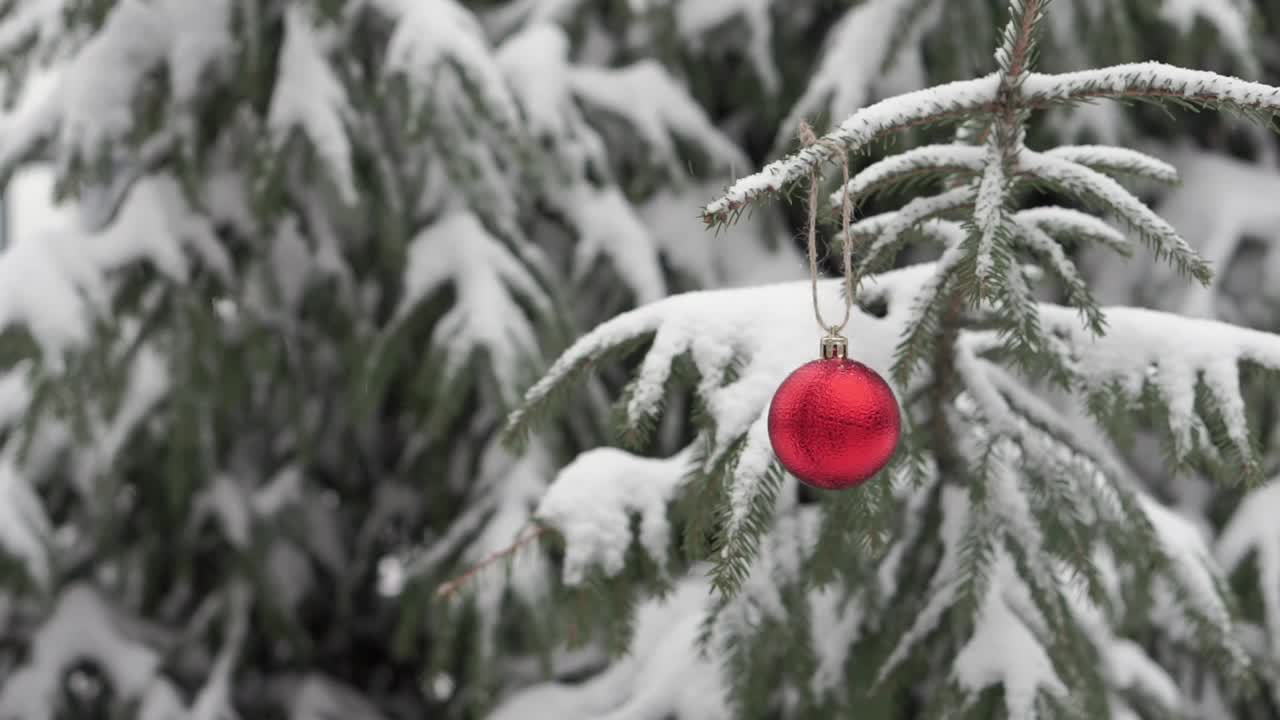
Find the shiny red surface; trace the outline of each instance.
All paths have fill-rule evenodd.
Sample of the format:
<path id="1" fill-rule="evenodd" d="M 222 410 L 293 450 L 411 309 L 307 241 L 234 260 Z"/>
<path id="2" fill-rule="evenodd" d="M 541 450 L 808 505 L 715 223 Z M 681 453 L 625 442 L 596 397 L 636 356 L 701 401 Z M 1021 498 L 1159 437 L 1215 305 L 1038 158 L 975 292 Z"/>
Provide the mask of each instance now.
<path id="1" fill-rule="evenodd" d="M 861 363 L 845 359 L 829 359 L 810 362 L 797 369 L 780 385 L 773 398 L 768 417 L 768 430 L 775 454 L 786 469 L 803 482 L 822 489 L 841 489 L 855 486 L 869 479 L 885 466 L 894 453 L 900 436 L 901 420 L 897 402 L 890 387 L 878 373 Z"/>

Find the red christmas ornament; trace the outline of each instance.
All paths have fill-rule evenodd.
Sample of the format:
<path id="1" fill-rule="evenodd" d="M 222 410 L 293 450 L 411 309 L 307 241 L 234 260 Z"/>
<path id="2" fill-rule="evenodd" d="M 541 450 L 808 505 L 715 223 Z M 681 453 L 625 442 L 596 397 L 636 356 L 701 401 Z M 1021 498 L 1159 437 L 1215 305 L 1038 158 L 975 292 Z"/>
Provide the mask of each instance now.
<path id="1" fill-rule="evenodd" d="M 835 334 L 822 339 L 823 358 L 803 365 L 785 379 L 774 395 L 768 416 L 768 431 L 775 454 L 786 469 L 806 484 L 822 489 L 843 489 L 859 485 L 872 477 L 886 465 L 895 451 L 900 437 L 901 421 L 897 402 L 890 386 L 878 373 L 861 363 L 847 359 L 845 339 Z"/>

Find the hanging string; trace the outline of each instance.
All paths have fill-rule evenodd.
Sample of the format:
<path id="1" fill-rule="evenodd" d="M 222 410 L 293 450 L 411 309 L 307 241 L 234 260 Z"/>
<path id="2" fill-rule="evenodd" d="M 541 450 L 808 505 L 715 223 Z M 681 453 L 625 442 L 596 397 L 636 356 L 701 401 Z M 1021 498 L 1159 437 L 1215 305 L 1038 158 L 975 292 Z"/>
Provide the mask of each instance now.
<path id="1" fill-rule="evenodd" d="M 846 190 L 849 183 L 849 168 L 848 155 L 844 148 L 833 143 L 827 146 L 837 152 L 842 160 L 842 242 L 843 270 L 845 290 L 844 297 L 845 304 L 843 320 L 837 325 L 826 323 L 822 315 L 818 294 L 818 279 L 816 227 L 819 197 L 820 175 L 820 163 L 815 163 L 811 169 L 809 178 L 808 253 L 811 277 L 812 295 L 815 318 L 821 329 L 833 335 L 839 334 L 848 324 L 854 299 L 854 276 L 852 264 L 852 242 L 851 227 L 852 199 Z M 808 147 L 820 142 L 808 123 L 802 120 L 799 129 L 799 136 L 802 146 Z"/>

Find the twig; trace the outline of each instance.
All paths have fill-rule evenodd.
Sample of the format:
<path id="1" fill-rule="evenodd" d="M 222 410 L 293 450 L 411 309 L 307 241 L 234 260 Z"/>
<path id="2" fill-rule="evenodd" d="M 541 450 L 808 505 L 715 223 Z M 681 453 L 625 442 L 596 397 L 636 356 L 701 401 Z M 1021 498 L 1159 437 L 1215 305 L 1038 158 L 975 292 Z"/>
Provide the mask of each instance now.
<path id="1" fill-rule="evenodd" d="M 469 583 L 471 579 L 480 572 L 501 560 L 508 558 L 527 545 L 535 541 L 551 529 L 546 526 L 538 526 L 524 536 L 505 548 L 490 555 L 461 574 L 441 584 L 437 589 L 435 594 L 437 598 L 447 598 Z"/>

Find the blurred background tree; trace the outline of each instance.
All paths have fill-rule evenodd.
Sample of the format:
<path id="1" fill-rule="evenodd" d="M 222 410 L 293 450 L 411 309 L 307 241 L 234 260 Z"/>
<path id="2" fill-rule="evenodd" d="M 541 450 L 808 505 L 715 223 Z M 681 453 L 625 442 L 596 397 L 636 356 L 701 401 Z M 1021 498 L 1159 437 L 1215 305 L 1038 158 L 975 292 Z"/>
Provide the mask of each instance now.
<path id="1" fill-rule="evenodd" d="M 0 261 L 0 547 L 5 551 L 0 598 L 0 718 L 370 718 L 477 717 L 498 695 L 543 676 L 584 677 L 608 665 L 599 642 L 569 653 L 558 648 L 581 608 L 557 607 L 552 554 L 519 553 L 506 573 L 476 575 L 459 603 L 435 603 L 434 588 L 528 535 L 530 514 L 560 466 L 610 439 L 610 399 L 627 379 L 625 366 L 607 370 L 572 399 L 573 412 L 516 456 L 495 435 L 525 385 L 571 338 L 618 312 L 680 291 L 797 278 L 804 268 L 792 242 L 801 207 L 766 208 L 722 234 L 704 233 L 697 213 L 729 181 L 790 148 L 800 118 L 822 126 L 886 95 L 988 72 L 1006 4 L 995 0 L 648 0 L 524 0 L 460 3 L 449 0 L 12 0 L 0 3 L 0 183 L 8 186 L 5 248 Z M 1227 117 L 1086 105 L 1052 118 L 1051 140 L 1095 140 L 1171 150 L 1187 182 L 1155 200 L 1218 267 L 1220 282 L 1207 295 L 1100 260 L 1092 271 L 1105 301 L 1141 303 L 1272 327 L 1280 265 L 1270 213 L 1274 141 L 1262 131 Z M 1046 72 L 1153 58 L 1275 82 L 1279 59 L 1267 55 L 1280 11 L 1270 3 L 1059 0 L 1041 51 Z M 1240 498 L 1189 479 L 1163 497 L 1219 531 Z M 684 446 L 690 431 L 673 411 L 652 451 L 664 457 Z M 1196 224 L 1230 201 L 1236 223 Z"/>

